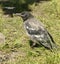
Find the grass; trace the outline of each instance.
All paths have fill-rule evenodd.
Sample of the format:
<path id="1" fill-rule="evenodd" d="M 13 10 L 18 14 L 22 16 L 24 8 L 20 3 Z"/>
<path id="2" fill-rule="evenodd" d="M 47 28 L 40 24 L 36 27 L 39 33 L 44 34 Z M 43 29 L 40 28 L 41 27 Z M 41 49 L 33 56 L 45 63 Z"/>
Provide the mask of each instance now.
<path id="1" fill-rule="evenodd" d="M 19 17 L 18 16 L 16 17 L 14 16 L 13 18 L 4 16 L 2 13 L 3 13 L 1 9 L 0 11 L 0 32 L 1 32 L 5 35 L 6 39 L 6 40 L 5 44 L 0 45 L 0 64 L 60 64 L 60 51 L 52 52 L 51 51 L 46 49 L 43 47 L 35 47 L 33 50 L 30 46 L 29 43 L 29 39 L 24 30 L 23 25 L 23 20 Z M 54 40 L 56 43 L 56 44 L 60 45 L 60 36 L 59 38 L 60 34 L 60 3 L 59 5 L 60 1 L 58 0 L 54 0 L 50 1 L 46 2 L 46 1 L 39 3 L 39 5 L 35 6 L 35 4 L 31 5 L 28 6 L 32 9 L 32 12 L 31 12 L 39 21 L 40 19 L 43 24 L 44 22 L 44 24 L 47 29 L 51 34 L 52 35 Z"/>

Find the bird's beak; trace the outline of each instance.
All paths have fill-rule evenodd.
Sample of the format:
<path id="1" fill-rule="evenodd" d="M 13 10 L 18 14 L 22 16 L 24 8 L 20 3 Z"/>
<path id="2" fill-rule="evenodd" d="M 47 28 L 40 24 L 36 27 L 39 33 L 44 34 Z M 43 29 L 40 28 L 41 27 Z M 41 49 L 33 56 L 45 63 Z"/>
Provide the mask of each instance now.
<path id="1" fill-rule="evenodd" d="M 22 16 L 25 16 L 20 13 L 15 13 L 14 15 L 24 17 Z"/>

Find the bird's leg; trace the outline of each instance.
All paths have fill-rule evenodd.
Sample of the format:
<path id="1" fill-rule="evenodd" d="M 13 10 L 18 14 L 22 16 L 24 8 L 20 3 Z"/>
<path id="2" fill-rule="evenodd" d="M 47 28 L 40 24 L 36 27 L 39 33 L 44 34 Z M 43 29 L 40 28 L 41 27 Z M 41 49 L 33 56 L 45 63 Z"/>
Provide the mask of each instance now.
<path id="1" fill-rule="evenodd" d="M 36 44 L 36 41 L 32 40 L 34 41 L 31 40 L 30 42 L 30 46 L 33 48 Z"/>
<path id="2" fill-rule="evenodd" d="M 32 46 L 35 46 L 36 44 L 34 41 Z"/>
<path id="3" fill-rule="evenodd" d="M 34 40 L 33 39 L 32 49 L 35 45 L 36 47 L 37 42 Z"/>

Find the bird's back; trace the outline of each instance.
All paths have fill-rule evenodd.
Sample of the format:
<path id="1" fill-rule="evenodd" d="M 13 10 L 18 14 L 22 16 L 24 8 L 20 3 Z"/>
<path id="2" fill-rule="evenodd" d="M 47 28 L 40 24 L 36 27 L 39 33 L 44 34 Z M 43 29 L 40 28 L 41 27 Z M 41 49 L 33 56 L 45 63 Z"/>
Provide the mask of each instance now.
<path id="1" fill-rule="evenodd" d="M 43 31 L 44 29 L 44 25 L 42 24 L 43 23 L 34 18 L 29 18 L 31 19 L 26 20 L 24 24 L 25 27 L 28 27 L 38 30 L 41 28 Z"/>

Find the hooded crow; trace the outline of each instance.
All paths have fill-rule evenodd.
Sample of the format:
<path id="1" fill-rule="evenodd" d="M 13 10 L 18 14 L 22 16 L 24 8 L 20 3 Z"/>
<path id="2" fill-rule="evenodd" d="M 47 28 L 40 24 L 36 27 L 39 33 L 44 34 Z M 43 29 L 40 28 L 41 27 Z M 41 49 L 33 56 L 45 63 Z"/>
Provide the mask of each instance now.
<path id="1" fill-rule="evenodd" d="M 56 47 L 56 45 L 52 37 L 46 29 L 41 21 L 37 20 L 32 14 L 26 11 L 22 12 L 20 15 L 22 18 L 24 22 L 24 27 L 26 31 L 27 34 L 33 42 L 34 42 L 32 46 L 34 46 L 36 43 L 41 45 L 51 50 L 52 49 Z"/>

